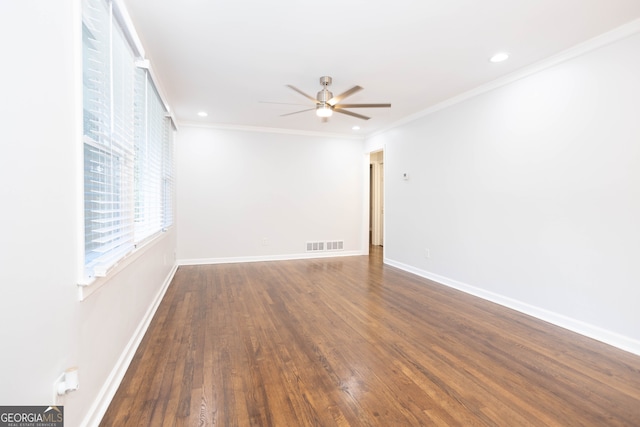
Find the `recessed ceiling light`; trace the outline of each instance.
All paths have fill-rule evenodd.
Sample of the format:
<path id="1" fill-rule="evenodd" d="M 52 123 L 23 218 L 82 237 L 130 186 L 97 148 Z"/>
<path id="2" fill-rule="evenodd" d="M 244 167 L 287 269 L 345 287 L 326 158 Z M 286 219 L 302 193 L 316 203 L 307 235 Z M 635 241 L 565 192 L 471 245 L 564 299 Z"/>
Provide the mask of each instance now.
<path id="1" fill-rule="evenodd" d="M 494 63 L 502 62 L 508 59 L 509 57 L 509 53 L 505 52 L 499 52 L 492 56 L 489 60 Z"/>
<path id="2" fill-rule="evenodd" d="M 201 111 L 196 114 L 200 117 L 206 117 L 209 115 L 206 112 L 202 111 Z"/>
<path id="3" fill-rule="evenodd" d="M 356 126 L 351 127 L 353 128 L 351 129 L 355 131 L 360 130 L 360 126 L 355 125 Z"/>

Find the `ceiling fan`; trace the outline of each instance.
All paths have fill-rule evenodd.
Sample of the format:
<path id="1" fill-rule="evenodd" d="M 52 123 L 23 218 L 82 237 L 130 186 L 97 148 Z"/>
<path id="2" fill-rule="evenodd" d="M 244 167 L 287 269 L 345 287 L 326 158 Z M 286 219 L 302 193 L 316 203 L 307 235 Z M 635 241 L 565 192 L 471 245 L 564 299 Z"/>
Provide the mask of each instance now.
<path id="1" fill-rule="evenodd" d="M 336 96 L 326 88 L 332 84 L 332 78 L 328 76 L 319 77 L 322 88 L 317 94 L 316 99 L 297 88 L 291 85 L 287 86 L 315 103 L 315 107 L 281 115 L 282 116 L 287 116 L 313 110 L 315 109 L 317 116 L 321 118 L 323 122 L 326 122 L 333 112 L 344 114 L 368 121 L 371 118 L 366 116 L 346 110 L 346 108 L 388 108 L 392 105 L 388 103 L 364 104 L 341 104 L 340 102 L 345 98 L 363 89 L 363 88 L 357 85 Z"/>

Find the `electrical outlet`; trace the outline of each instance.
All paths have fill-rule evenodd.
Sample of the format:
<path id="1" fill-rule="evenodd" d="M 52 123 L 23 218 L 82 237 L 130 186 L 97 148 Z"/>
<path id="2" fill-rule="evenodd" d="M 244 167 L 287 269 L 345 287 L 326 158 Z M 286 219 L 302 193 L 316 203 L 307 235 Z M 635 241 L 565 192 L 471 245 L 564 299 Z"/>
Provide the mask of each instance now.
<path id="1" fill-rule="evenodd" d="M 424 254 L 425 258 L 429 259 L 430 257 L 430 251 L 427 247 L 427 249 L 425 249 L 425 253 Z"/>
<path id="2" fill-rule="evenodd" d="M 269 245 L 269 241 L 268 238 L 264 237 L 262 240 L 262 244 L 263 246 L 267 246 Z"/>

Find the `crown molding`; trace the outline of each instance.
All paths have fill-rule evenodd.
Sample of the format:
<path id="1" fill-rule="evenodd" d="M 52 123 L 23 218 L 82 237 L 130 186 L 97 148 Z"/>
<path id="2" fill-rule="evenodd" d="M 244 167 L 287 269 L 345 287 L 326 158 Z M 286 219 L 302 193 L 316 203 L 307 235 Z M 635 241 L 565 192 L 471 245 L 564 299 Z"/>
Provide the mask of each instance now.
<path id="1" fill-rule="evenodd" d="M 477 96 L 496 89 L 532 75 L 554 66 L 585 54 L 607 45 L 640 33 L 640 19 L 637 19 L 579 44 L 531 65 L 525 67 L 485 84 L 453 97 L 399 120 L 384 128 L 367 135 L 367 139 L 384 133 L 390 130 L 414 121 Z"/>
<path id="2" fill-rule="evenodd" d="M 184 122 L 179 122 L 181 127 L 191 127 L 212 129 L 221 130 L 226 130 L 241 131 L 263 133 L 271 133 L 308 136 L 323 137 L 358 140 L 364 140 L 366 136 L 326 132 L 321 132 L 300 130 L 279 128 L 238 125 L 221 124 L 215 123 L 203 123 L 186 121 Z"/>

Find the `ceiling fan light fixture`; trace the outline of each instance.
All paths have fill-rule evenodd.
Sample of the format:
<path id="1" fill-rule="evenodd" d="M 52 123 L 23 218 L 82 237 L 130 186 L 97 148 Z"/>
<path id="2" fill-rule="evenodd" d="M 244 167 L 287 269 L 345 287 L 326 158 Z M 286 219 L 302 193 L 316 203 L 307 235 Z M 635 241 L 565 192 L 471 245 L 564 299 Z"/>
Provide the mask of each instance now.
<path id="1" fill-rule="evenodd" d="M 349 108 L 387 108 L 392 107 L 390 103 L 365 103 L 344 104 L 340 102 L 344 99 L 363 89 L 363 88 L 357 85 L 334 97 L 332 93 L 327 88 L 331 83 L 332 79 L 328 76 L 324 76 L 319 79 L 323 89 L 317 93 L 316 98 L 314 98 L 303 91 L 291 85 L 286 86 L 308 99 L 314 102 L 315 105 L 316 115 L 322 119 L 322 122 L 327 122 L 329 117 L 331 117 L 334 111 L 341 114 L 347 115 L 364 120 L 369 120 L 370 117 L 350 111 Z M 288 116 L 315 109 L 312 107 L 307 109 L 284 114 L 280 116 Z"/>
<path id="2" fill-rule="evenodd" d="M 324 118 L 333 116 L 332 115 L 333 111 L 329 105 L 325 104 L 318 104 L 316 108 L 316 116 Z"/>

